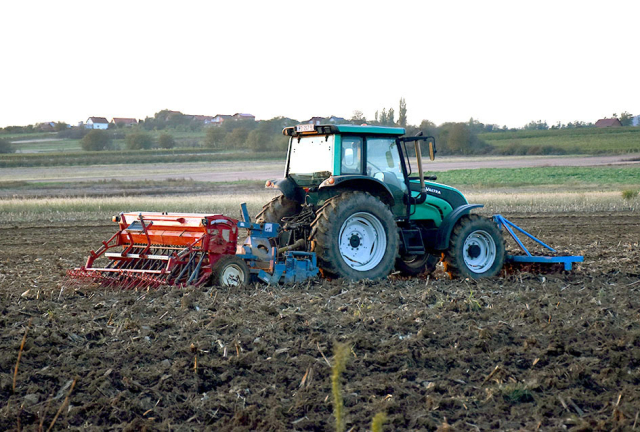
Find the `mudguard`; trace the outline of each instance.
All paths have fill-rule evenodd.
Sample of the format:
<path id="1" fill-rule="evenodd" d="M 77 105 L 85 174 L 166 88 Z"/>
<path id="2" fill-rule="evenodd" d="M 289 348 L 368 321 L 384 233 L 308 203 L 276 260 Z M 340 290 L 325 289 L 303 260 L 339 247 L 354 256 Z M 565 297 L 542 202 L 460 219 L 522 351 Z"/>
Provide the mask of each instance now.
<path id="1" fill-rule="evenodd" d="M 304 203 L 305 199 L 305 193 L 303 189 L 297 185 L 295 181 L 287 177 L 287 178 L 280 179 L 273 181 L 273 187 L 280 190 L 286 198 L 300 203 Z"/>
<path id="2" fill-rule="evenodd" d="M 384 202 L 391 207 L 395 204 L 395 200 L 391 191 L 385 183 L 373 177 L 362 175 L 343 175 L 339 176 L 332 176 L 335 183 L 331 184 L 326 181 L 320 185 L 320 190 L 330 190 L 330 188 L 345 188 L 353 190 L 359 190 L 372 193 L 380 198 Z"/>
<path id="3" fill-rule="evenodd" d="M 449 242 L 452 229 L 461 217 L 467 214 L 469 214 L 472 209 L 485 207 L 481 204 L 467 204 L 455 208 L 443 221 L 438 229 L 436 236 L 436 243 L 434 247 L 435 250 L 446 250 L 449 246 Z"/>

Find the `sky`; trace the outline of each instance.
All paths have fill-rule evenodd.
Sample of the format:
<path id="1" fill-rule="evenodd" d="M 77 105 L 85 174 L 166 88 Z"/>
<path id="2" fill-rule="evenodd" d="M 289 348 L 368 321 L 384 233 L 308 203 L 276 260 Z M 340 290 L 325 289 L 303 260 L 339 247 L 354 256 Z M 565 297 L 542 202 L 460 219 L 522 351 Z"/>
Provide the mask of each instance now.
<path id="1" fill-rule="evenodd" d="M 564 122 L 579 120 L 589 122 L 624 111 L 640 115 L 639 57 L 638 48 L 640 1 L 476 1 L 385 1 L 329 0 L 321 1 L 106 1 L 1 1 L 0 7 L 0 127 L 60 120 L 74 125 L 90 116 L 144 118 L 164 109 L 202 115 L 249 113 L 262 120 L 282 116 L 299 120 L 334 115 L 349 118 L 358 110 L 371 120 L 379 110 L 393 108 L 397 115 L 400 97 L 406 100 L 408 124 L 418 124 L 424 119 L 437 123 L 475 119 L 484 123 L 520 127 L 532 121 Z"/>

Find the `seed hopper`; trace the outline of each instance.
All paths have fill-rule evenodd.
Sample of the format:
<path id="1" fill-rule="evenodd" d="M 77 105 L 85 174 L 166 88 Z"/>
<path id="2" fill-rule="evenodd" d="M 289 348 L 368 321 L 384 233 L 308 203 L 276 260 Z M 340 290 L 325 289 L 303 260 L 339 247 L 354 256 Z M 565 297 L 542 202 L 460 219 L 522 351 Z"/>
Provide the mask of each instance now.
<path id="1" fill-rule="evenodd" d="M 290 251 L 284 253 L 282 262 L 277 261 L 278 250 L 275 242 L 280 226 L 274 223 L 255 224 L 250 222 L 246 205 L 241 204 L 244 221 L 217 214 L 160 213 L 146 212 L 122 213 L 112 219 L 118 224 L 118 231 L 95 251 L 91 250 L 84 266 L 67 271 L 72 279 L 96 282 L 104 286 L 115 286 L 127 289 L 168 285 L 183 287 L 188 285 L 200 286 L 210 282 L 216 285 L 234 286 L 249 283 L 253 275 L 269 283 L 302 281 L 317 274 L 318 270 L 315 263 L 315 254 Z M 242 245 L 238 241 L 242 229 L 247 234 Z"/>

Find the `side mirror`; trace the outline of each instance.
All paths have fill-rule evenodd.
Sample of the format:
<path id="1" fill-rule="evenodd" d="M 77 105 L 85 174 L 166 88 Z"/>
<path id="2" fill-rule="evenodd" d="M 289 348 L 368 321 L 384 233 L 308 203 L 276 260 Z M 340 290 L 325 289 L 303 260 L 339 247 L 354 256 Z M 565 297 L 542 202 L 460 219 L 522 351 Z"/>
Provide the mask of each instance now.
<path id="1" fill-rule="evenodd" d="M 395 166 L 393 158 L 391 151 L 387 151 L 385 155 L 386 155 L 386 158 L 387 164 L 389 168 L 393 168 Z"/>
<path id="2" fill-rule="evenodd" d="M 429 157 L 431 161 L 434 161 L 435 157 L 436 150 L 435 145 L 435 139 L 431 140 L 430 139 L 428 143 L 429 147 Z"/>

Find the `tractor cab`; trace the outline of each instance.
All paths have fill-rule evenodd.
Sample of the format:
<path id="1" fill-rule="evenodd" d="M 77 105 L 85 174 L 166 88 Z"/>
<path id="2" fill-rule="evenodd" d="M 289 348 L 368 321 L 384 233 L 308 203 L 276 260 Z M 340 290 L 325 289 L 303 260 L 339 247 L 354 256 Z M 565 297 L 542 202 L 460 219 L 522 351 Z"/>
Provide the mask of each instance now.
<path id="1" fill-rule="evenodd" d="M 439 220 L 455 207 L 440 198 L 442 185 L 431 183 L 427 186 L 422 169 L 422 146 L 426 144 L 425 150 L 433 161 L 435 153 L 435 140 L 431 137 L 404 137 L 405 129 L 396 127 L 341 125 L 323 125 L 304 124 L 284 129 L 283 134 L 290 137 L 290 141 L 284 179 L 267 182 L 267 187 L 280 188 L 285 196 L 302 204 L 320 205 L 326 200 L 346 190 L 358 190 L 365 191 L 377 197 L 389 207 L 397 220 L 412 220 L 418 211 L 421 218 L 433 217 Z M 452 188 L 445 187 L 447 195 L 455 196 L 457 203 L 467 204 L 463 196 Z M 419 209 L 417 205 L 422 204 L 430 200 L 434 205 Z M 417 166 L 416 173 L 412 172 L 412 158 Z"/>

